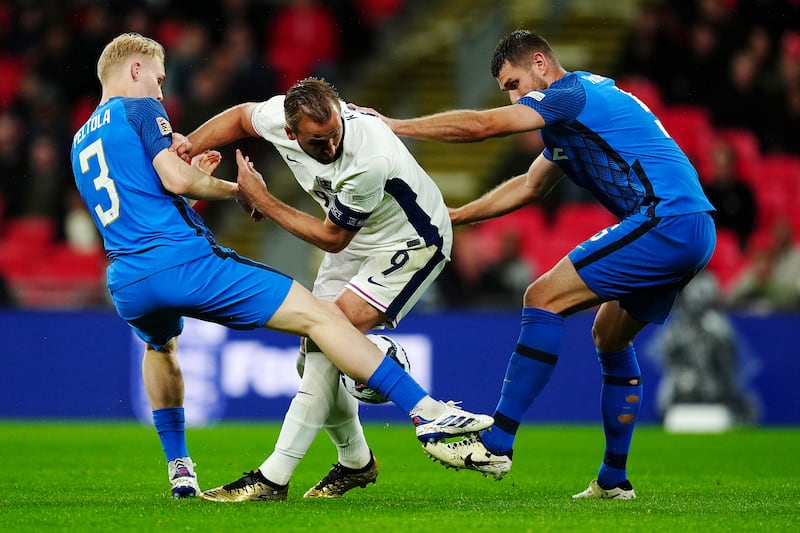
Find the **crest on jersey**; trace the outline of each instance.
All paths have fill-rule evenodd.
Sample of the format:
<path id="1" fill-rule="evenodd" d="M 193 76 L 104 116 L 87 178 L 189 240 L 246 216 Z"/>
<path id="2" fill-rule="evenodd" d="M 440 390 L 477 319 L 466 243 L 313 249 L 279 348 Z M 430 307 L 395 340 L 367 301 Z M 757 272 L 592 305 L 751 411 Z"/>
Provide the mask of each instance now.
<path id="1" fill-rule="evenodd" d="M 155 118 L 158 126 L 158 127 L 162 135 L 168 135 L 172 133 L 172 129 L 170 124 L 168 120 L 163 117 L 159 116 Z"/>
<path id="2" fill-rule="evenodd" d="M 332 192 L 332 184 L 331 180 L 317 176 L 316 175 L 315 180 L 316 182 L 321 189 L 325 191 Z"/>

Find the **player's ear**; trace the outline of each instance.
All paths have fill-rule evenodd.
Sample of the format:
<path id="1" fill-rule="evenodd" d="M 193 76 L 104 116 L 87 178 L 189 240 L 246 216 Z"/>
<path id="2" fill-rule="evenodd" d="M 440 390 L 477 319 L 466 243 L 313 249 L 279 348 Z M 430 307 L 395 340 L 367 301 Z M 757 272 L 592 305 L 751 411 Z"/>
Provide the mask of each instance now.
<path id="1" fill-rule="evenodd" d="M 289 140 L 295 140 L 298 138 L 297 137 L 288 125 L 284 125 L 284 130 Z"/>
<path id="2" fill-rule="evenodd" d="M 137 61 L 133 61 L 130 65 L 130 71 L 131 79 L 133 79 L 133 81 L 138 81 L 139 77 L 139 73 L 141 68 L 141 62 Z"/>
<path id="3" fill-rule="evenodd" d="M 532 61 L 532 66 L 542 72 L 547 64 L 547 60 L 544 54 L 540 52 L 534 52 L 531 59 Z"/>

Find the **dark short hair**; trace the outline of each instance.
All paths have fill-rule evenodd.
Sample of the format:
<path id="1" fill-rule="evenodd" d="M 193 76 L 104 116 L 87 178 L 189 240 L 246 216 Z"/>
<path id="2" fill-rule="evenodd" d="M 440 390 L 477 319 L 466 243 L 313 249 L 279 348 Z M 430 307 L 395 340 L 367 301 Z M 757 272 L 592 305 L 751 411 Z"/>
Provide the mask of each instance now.
<path id="1" fill-rule="evenodd" d="M 339 98 L 337 91 L 333 86 L 323 79 L 315 78 L 307 78 L 297 82 L 287 90 L 284 102 L 285 119 L 287 124 L 293 131 L 297 131 L 297 127 L 302 116 L 306 116 L 314 122 L 320 124 L 327 122 L 331 118 L 334 108 L 338 106 Z"/>
<path id="2" fill-rule="evenodd" d="M 494 52 L 491 62 L 491 72 L 493 77 L 497 78 L 502 67 L 506 61 L 513 65 L 517 64 L 524 57 L 536 52 L 544 53 L 549 59 L 555 59 L 554 53 L 548 42 L 541 36 L 528 30 L 519 29 L 507 35 L 500 40 Z"/>

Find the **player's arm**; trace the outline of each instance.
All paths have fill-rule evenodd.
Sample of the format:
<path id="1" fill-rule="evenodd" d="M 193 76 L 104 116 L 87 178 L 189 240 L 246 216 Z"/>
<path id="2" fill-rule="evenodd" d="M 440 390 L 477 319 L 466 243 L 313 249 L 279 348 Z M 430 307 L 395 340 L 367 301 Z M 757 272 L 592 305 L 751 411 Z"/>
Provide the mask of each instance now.
<path id="1" fill-rule="evenodd" d="M 540 154 L 532 163 L 527 173 L 511 178 L 472 202 L 458 208 L 451 208 L 449 212 L 453 225 L 467 224 L 501 216 L 528 204 L 539 200 L 546 196 L 564 175 L 559 167 Z"/>
<path id="2" fill-rule="evenodd" d="M 359 111 L 377 115 L 399 136 L 453 143 L 460 143 L 480 141 L 490 137 L 496 137 L 540 129 L 546 125 L 544 119 L 535 109 L 518 103 L 486 110 L 454 110 L 411 119 L 397 119 L 384 116 L 373 109 L 350 105 L 350 107 Z"/>
<path id="3" fill-rule="evenodd" d="M 237 181 L 242 195 L 248 203 L 252 207 L 265 217 L 270 219 L 294 235 L 327 252 L 336 253 L 344 249 L 350 242 L 357 232 L 347 230 L 337 225 L 328 218 L 321 220 L 286 204 L 270 193 L 261 174 L 254 169 L 252 162 L 237 149 L 236 154 L 238 169 Z"/>
<path id="4" fill-rule="evenodd" d="M 239 197 L 238 184 L 217 178 L 210 174 L 207 161 L 202 160 L 203 155 L 194 158 L 192 164 L 188 164 L 175 152 L 165 148 L 158 153 L 153 160 L 153 165 L 165 189 L 174 194 L 197 200 L 204 199 L 208 200 L 233 199 Z M 217 165 L 211 165 L 214 169 Z"/>
<path id="5" fill-rule="evenodd" d="M 243 138 L 258 137 L 252 123 L 252 113 L 258 103 L 249 102 L 234 106 L 223 111 L 208 120 L 187 136 L 179 134 L 173 134 L 173 143 L 169 150 L 176 151 L 180 157 L 188 156 L 192 157 L 209 149 L 221 147 Z"/>

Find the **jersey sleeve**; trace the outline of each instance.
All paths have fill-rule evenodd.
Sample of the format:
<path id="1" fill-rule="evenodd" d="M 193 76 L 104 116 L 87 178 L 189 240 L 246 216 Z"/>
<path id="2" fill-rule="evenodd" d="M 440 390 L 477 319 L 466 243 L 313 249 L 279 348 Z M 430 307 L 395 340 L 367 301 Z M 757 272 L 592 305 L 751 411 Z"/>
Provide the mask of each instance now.
<path id="1" fill-rule="evenodd" d="M 333 222 L 342 227 L 351 231 L 356 231 L 363 227 L 372 213 L 383 199 L 384 185 L 390 170 L 389 159 L 385 156 L 381 155 L 370 158 L 367 167 L 356 172 L 341 181 L 328 216 Z"/>
<path id="2" fill-rule="evenodd" d="M 518 100 L 517 104 L 525 105 L 537 111 L 544 119 L 547 127 L 572 121 L 577 118 L 585 106 L 586 100 L 586 94 L 581 85 L 577 84 L 573 86 L 561 89 L 554 89 L 531 92 Z"/>
<path id="3" fill-rule="evenodd" d="M 285 122 L 285 116 L 283 107 L 284 95 L 277 95 L 257 105 L 252 114 L 251 121 L 254 129 L 259 136 L 267 140 L 270 140 L 271 133 L 276 131 L 277 127 L 282 133 Z"/>
<path id="4" fill-rule="evenodd" d="M 152 161 L 158 153 L 172 145 L 172 130 L 166 110 L 158 100 L 151 98 L 125 99 L 125 106 L 128 121 L 141 138 L 147 156 Z"/>

